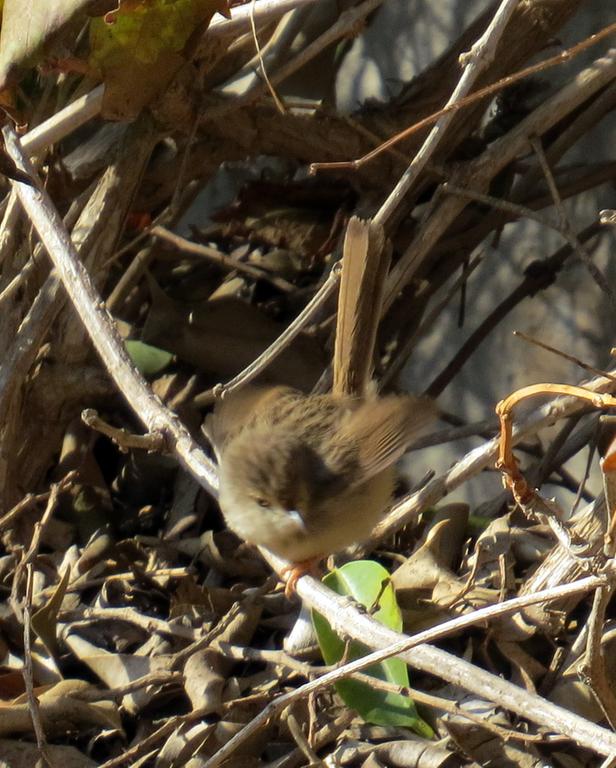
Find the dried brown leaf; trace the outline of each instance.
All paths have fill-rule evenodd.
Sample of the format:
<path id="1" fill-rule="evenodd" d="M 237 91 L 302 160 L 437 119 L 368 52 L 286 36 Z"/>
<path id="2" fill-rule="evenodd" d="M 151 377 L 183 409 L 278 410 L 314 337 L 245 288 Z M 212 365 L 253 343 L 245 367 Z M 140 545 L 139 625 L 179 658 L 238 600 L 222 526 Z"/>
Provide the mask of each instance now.
<path id="1" fill-rule="evenodd" d="M 40 757 L 40 751 L 36 745 L 28 742 L 5 739 L 0 739 L 0 764 L 5 768 L 31 768 L 36 765 Z M 50 759 L 53 766 L 62 766 L 62 768 L 96 768 L 97 764 L 74 747 L 67 745 L 46 745 L 46 753 Z"/>
<path id="2" fill-rule="evenodd" d="M 110 701 L 86 702 L 79 695 L 94 690 L 92 686 L 84 681 L 71 679 L 61 681 L 40 693 L 35 689 L 39 704 L 41 722 L 47 737 L 63 735 L 67 732 L 93 726 L 121 730 L 121 720 L 116 704 Z M 24 695 L 12 702 L 0 704 L 0 735 L 8 735 L 18 733 L 33 733 L 33 728 L 29 705 Z"/>
<path id="3" fill-rule="evenodd" d="M 188 659 L 184 668 L 184 676 L 185 680 L 184 687 L 194 709 L 203 709 L 206 714 L 222 714 L 222 695 L 226 680 L 225 676 L 221 672 L 220 655 L 211 649 L 205 649 L 192 654 Z"/>
<path id="4" fill-rule="evenodd" d="M 187 305 L 172 300 L 150 280 L 153 302 L 143 329 L 142 340 L 174 353 L 182 360 L 219 379 L 235 376 L 249 364 L 284 331 L 284 325 L 272 320 L 258 308 L 232 297 Z M 312 386 L 321 372 L 324 361 L 319 345 L 313 339 L 301 334 L 272 363 L 265 373 L 265 379 L 305 389 Z"/>
<path id="5" fill-rule="evenodd" d="M 75 634 L 70 634 L 65 641 L 78 659 L 85 664 L 105 683 L 108 688 L 119 688 L 146 675 L 157 672 L 163 672 L 171 669 L 173 659 L 169 656 L 149 656 L 134 654 L 114 654 L 97 647 Z M 124 696 L 122 700 L 123 707 L 128 711 L 134 714 L 144 708 L 151 700 L 157 688 L 145 687 Z"/>

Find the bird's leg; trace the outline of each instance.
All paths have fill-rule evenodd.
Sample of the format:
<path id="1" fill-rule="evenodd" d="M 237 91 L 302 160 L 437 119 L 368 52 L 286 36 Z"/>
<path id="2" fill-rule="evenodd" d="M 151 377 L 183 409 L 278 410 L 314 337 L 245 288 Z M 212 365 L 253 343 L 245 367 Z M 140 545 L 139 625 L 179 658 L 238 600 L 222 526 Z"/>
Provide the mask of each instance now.
<path id="1" fill-rule="evenodd" d="M 284 579 L 286 576 L 285 595 L 288 599 L 295 593 L 297 581 L 303 576 L 308 574 L 319 577 L 319 564 L 324 556 L 318 556 L 309 559 L 290 564 L 282 569 L 280 575 Z"/>

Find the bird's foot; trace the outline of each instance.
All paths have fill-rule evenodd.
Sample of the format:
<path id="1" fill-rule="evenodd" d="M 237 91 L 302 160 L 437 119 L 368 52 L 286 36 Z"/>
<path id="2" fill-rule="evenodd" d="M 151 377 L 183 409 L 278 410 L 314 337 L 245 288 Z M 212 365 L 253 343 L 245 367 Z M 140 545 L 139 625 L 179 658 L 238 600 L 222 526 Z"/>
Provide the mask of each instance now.
<path id="1" fill-rule="evenodd" d="M 297 581 L 303 576 L 308 574 L 319 577 L 319 564 L 323 557 L 316 557 L 290 564 L 282 569 L 280 574 L 283 580 L 286 576 L 285 593 L 286 598 L 291 598 L 295 592 Z"/>

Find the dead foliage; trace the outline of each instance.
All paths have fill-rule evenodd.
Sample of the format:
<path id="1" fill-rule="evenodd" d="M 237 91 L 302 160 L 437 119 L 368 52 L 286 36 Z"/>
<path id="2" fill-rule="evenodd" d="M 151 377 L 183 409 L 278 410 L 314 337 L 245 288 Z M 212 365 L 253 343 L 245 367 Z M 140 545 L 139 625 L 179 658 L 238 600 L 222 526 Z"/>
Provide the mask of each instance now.
<path id="1" fill-rule="evenodd" d="M 476 349 L 517 305 L 531 305 L 571 268 L 593 283 L 597 301 L 614 308 L 614 285 L 593 259 L 593 245 L 613 232 L 609 210 L 583 222 L 565 204 L 614 179 L 615 161 L 569 164 L 565 157 L 616 105 L 616 56 L 601 39 L 583 42 L 590 64 L 576 58 L 557 83 L 543 69 L 480 100 L 467 96 L 559 51 L 558 32 L 579 9 L 573 0 L 533 0 L 488 8 L 435 62 L 384 104 L 367 104 L 351 117 L 336 113 L 330 94 L 339 51 L 370 21 L 378 1 L 324 8 L 299 3 L 292 16 L 243 5 L 227 21 L 211 17 L 227 5 L 195 1 L 179 35 L 161 3 L 151 2 L 161 15 L 152 28 L 137 18 L 149 3 L 66 2 L 44 18 L 35 5 L 4 1 L 1 105 L 23 126 L 22 139 L 37 171 L 22 158 L 13 129 L 4 128 L 6 176 L 0 237 L 0 759 L 1 765 L 206 767 L 392 766 L 608 766 L 616 753 L 616 669 L 613 663 L 614 448 L 612 420 L 598 425 L 598 409 L 612 405 L 613 376 L 591 368 L 584 392 L 540 387 L 544 399 L 511 425 L 511 399 L 500 411 L 507 435 L 499 457 L 512 486 L 472 507 L 447 497 L 482 471 L 494 471 L 499 452 L 495 402 L 485 403 L 485 422 L 468 424 L 461 413 L 440 412 L 441 425 L 415 448 L 474 437 L 474 448 L 445 472 L 403 489 L 361 553 L 386 566 L 401 610 L 402 632 L 381 628 L 368 611 L 303 577 L 291 599 L 260 553 L 226 530 L 216 502 L 216 465 L 201 425 L 218 397 L 250 380 L 324 391 L 392 390 L 421 340 L 437 333 L 446 308 L 458 302 L 472 333 L 451 362 L 438 357 L 424 392 L 436 401 Z M 306 608 L 318 608 L 345 642 L 358 639 L 374 653 L 393 644 L 410 666 L 410 686 L 368 678 L 360 662 L 344 671 L 366 685 L 413 700 L 434 737 L 395 724 L 369 724 L 346 706 L 332 685 L 342 673 L 322 663 Z M 464 304 L 466 288 L 506 226 L 527 218 L 560 233 L 562 248 L 533 258 L 485 317 Z M 589 445 L 599 445 L 606 491 L 596 497 L 563 465 Z M 219 172 L 243 175 L 233 200 L 196 226 L 194 212 Z M 345 239 L 359 216 L 372 220 L 358 240 L 373 261 L 344 274 L 338 318 L 339 261 L 357 254 Z M 444 112 L 358 167 L 326 167 L 361 158 L 389 138 L 438 112 L 467 75 L 468 87 Z M 319 100 L 297 99 L 290 77 L 310 79 L 328 57 L 331 71 Z M 564 510 L 541 489 L 548 483 L 568 489 L 577 501 Z M 133 34 L 138 42 L 119 44 L 110 25 Z M 31 20 L 30 38 L 20 32 L 19 11 Z M 58 112 L 68 117 L 59 130 L 47 122 Z M 439 119 L 438 142 L 427 137 Z M 327 165 L 309 177 L 309 163 Z M 60 242 L 64 226 L 73 244 Z"/>

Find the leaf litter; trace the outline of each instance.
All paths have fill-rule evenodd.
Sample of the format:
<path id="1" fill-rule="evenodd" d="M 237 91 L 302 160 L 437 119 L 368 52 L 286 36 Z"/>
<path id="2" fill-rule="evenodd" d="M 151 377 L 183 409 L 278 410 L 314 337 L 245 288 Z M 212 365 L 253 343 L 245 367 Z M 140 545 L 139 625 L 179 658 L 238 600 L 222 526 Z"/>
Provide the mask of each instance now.
<path id="1" fill-rule="evenodd" d="M 123 446 L 122 435 L 141 429 L 123 399 L 108 383 L 69 307 L 59 303 L 40 336 L 32 362 L 2 399 L 2 473 L 0 649 L 0 760 L 9 766 L 34 765 L 43 750 L 52 766 L 203 766 L 272 700 L 326 670 L 309 624 L 298 647 L 289 641 L 297 630 L 299 601 L 287 599 L 258 552 L 226 531 L 215 501 L 167 455 Z M 83 254 L 129 344 L 128 349 L 157 392 L 197 437 L 214 387 L 239 373 L 275 340 L 318 289 L 339 254 L 346 221 L 356 206 L 388 192 L 401 159 L 390 153 L 351 179 L 303 178 L 296 171 L 319 152 L 334 160 L 371 146 L 375 119 L 368 107 L 357 115 L 365 133 L 337 115 L 321 114 L 329 122 L 327 138 L 301 113 L 279 117 L 259 102 L 189 135 L 201 84 L 222 84 L 254 54 L 247 37 L 231 41 L 228 53 L 186 91 L 186 67 L 198 66 L 189 39 L 222 5 L 159 1 L 120 5 L 115 18 L 102 18 L 112 7 L 99 8 L 89 30 L 89 63 L 105 80 L 104 118 L 137 120 L 135 131 L 119 133 L 116 143 L 133 155 L 150 103 L 159 118 L 181 90 L 185 120 L 157 126 L 156 152 L 142 166 L 143 178 L 116 208 L 173 226 L 220 163 L 269 154 L 286 158 L 269 179 L 249 177 L 234 201 L 207 225 L 192 228 L 191 240 L 227 258 L 225 267 L 140 231 L 130 233 L 120 225 Z M 572 580 L 609 562 L 605 504 L 587 497 L 567 519 L 568 546 L 547 518 L 527 519 L 507 495 L 497 494 L 479 510 L 456 504 L 423 509 L 419 520 L 383 540 L 369 555 L 390 575 L 404 632 L 409 634 L 506 599 Z M 405 723 L 368 723 L 332 688 L 311 695 L 244 741 L 227 764 L 241 766 L 343 765 L 362 766 L 538 765 L 542 760 L 557 766 L 601 765 L 601 758 L 497 704 L 423 672 L 411 670 L 409 678 L 387 678 L 385 695 L 405 698 L 437 736 L 418 735 Z M 610 701 L 584 666 L 591 634 L 590 599 L 578 598 L 530 608 L 451 635 L 441 642 L 449 651 L 593 722 L 610 723 Z M 481 242 L 500 233 L 504 217 L 473 203 L 433 244 L 423 272 L 392 304 L 381 324 L 374 371 L 377 381 L 416 328 L 430 299 Z M 56 205 L 64 213 L 87 182 L 115 184 L 125 161 L 119 153 L 115 170 L 106 169 L 113 141 L 94 163 L 83 147 L 105 129 L 98 123 L 59 143 L 42 168 Z M 19 39 L 14 4 L 5 1 L 2 27 L 4 79 L 45 59 L 44 45 L 59 45 L 80 56 L 71 27 L 85 3 L 66 3 L 42 22 L 34 8 L 22 7 L 36 33 L 33 46 Z M 331 301 L 262 378 L 308 389 L 329 376 L 335 303 Z M 7 349 L 47 275 L 43 257 L 38 271 L 24 272 L 24 290 L 5 295 L 1 334 Z M 543 463 L 544 476 L 575 493 L 579 484 L 551 449 L 552 434 L 542 431 L 540 442 L 522 444 L 527 478 Z M 3 253 L 0 297 L 27 262 L 27 233 L 16 230 L 14 249 Z M 488 148 L 476 121 L 453 132 L 441 162 L 448 164 L 472 140 Z M 600 623 L 598 653 L 604 658 L 607 693 L 614 691 L 610 608 Z M 588 166 L 586 181 L 569 188 L 567 166 L 557 168 L 558 183 L 576 199 L 604 179 L 605 169 Z M 403 128 L 410 114 L 402 96 L 384 105 L 378 118 L 393 130 Z M 31 663 L 38 716 L 47 744 L 36 746 L 33 715 L 23 676 L 26 659 Z M 389 233 L 399 260 L 419 223 L 416 217 Z M 20 108 L 25 116 L 43 97 L 43 85 L 23 81 Z M 61 76 L 47 72 L 40 78 L 61 97 L 63 76 L 77 91 L 83 76 L 70 70 Z M 78 421 L 82 407 L 94 408 L 113 431 L 93 432 Z M 525 168 L 520 157 L 506 193 L 524 192 Z M 435 179 L 426 171 L 417 209 L 433 194 Z M 60 483 L 71 474 L 44 518 L 51 483 Z M 233 259 L 257 269 L 257 275 L 228 267 Z M 145 27 L 133 6 L 156 12 Z M 61 160 L 70 154 L 74 178 L 66 177 Z M 434 74 L 422 85 L 427 95 L 440 79 Z M 458 72 L 445 57 L 439 74 Z M 30 620 L 33 639 L 27 648 L 23 629 Z M 573 445 L 576 429 L 562 439 L 564 448 Z M 28 566 L 32 566 L 31 596 L 26 589 Z M 565 19 L 553 14 L 554 32 Z M 464 35 L 451 51 L 469 44 Z M 525 116 L 537 105 L 524 103 Z M 572 140 L 561 125 L 562 141 Z"/>

